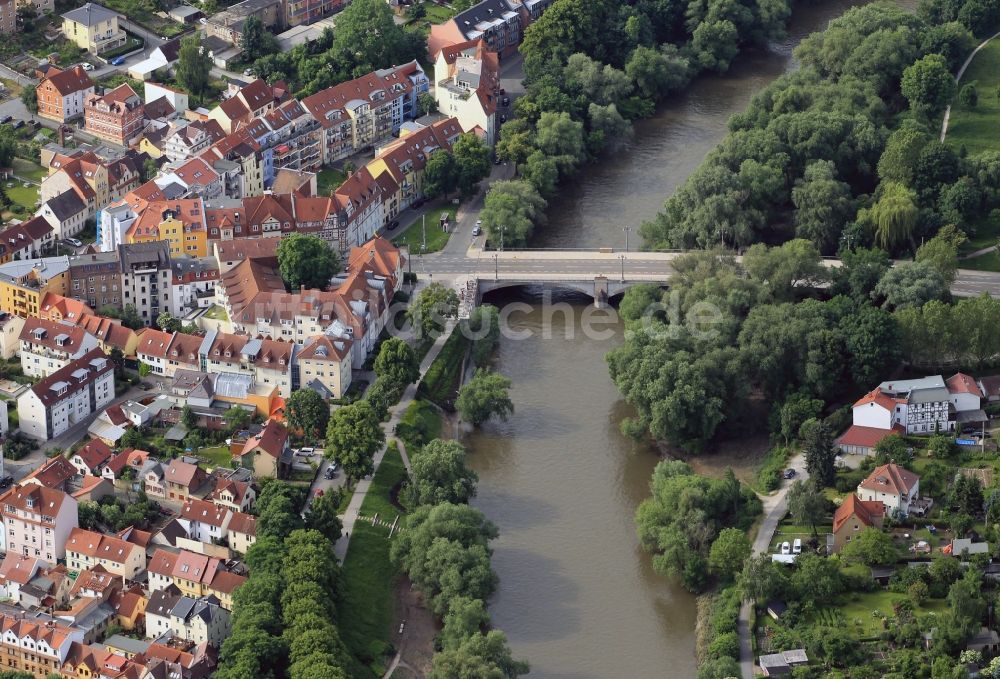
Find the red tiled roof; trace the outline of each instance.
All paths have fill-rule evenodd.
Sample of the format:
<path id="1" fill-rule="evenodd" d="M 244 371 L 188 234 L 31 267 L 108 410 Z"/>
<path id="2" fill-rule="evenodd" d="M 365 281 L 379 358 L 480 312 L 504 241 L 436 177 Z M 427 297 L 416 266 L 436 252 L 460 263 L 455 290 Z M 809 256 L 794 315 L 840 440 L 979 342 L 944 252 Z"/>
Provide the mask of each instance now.
<path id="1" fill-rule="evenodd" d="M 260 433 L 252 437 L 246 442 L 240 455 L 245 455 L 255 450 L 260 449 L 276 459 L 280 458 L 288 438 L 288 433 L 286 429 L 275 420 L 269 419 Z"/>
<path id="2" fill-rule="evenodd" d="M 146 328 L 139 336 L 139 342 L 136 350 L 138 354 L 143 354 L 159 358 L 166 358 L 173 336 L 169 333 L 151 328 Z"/>
<path id="3" fill-rule="evenodd" d="M 910 471 L 905 469 L 894 463 L 890 462 L 875 469 L 858 487 L 869 490 L 890 493 L 896 495 L 908 494 L 919 481 L 919 476 Z"/>
<path id="4" fill-rule="evenodd" d="M 961 373 L 956 373 L 946 381 L 949 392 L 953 394 L 960 393 L 966 393 L 983 399 L 983 394 L 978 385 L 975 379 L 968 375 Z"/>
<path id="5" fill-rule="evenodd" d="M 836 510 L 833 521 L 833 532 L 836 533 L 851 516 L 856 516 L 861 523 L 868 527 L 876 525 L 877 520 L 885 514 L 884 505 L 881 501 L 862 501 L 852 492 Z"/>
<path id="6" fill-rule="evenodd" d="M 897 403 L 907 403 L 905 398 L 898 399 L 888 396 L 877 387 L 854 403 L 852 407 L 857 407 L 871 403 L 874 403 L 884 408 L 889 412 L 893 412 Z"/>
<path id="7" fill-rule="evenodd" d="M 47 81 L 63 96 L 94 87 L 94 83 L 82 66 L 77 65 L 74 68 L 59 72 L 44 79 L 40 87 Z"/>
<path id="8" fill-rule="evenodd" d="M 165 473 L 165 477 L 166 481 L 180 485 L 190 489 L 196 488 L 203 482 L 206 475 L 204 471 L 197 465 L 191 464 L 175 458 L 170 463 L 167 467 Z"/>
<path id="9" fill-rule="evenodd" d="M 68 321 L 63 322 L 38 318 L 27 318 L 23 327 L 19 339 L 30 344 L 41 345 L 52 351 L 73 355 L 81 348 L 88 334 L 84 329 Z M 56 338 L 63 336 L 62 344 L 57 343 Z"/>
<path id="10" fill-rule="evenodd" d="M 226 522 L 226 518 L 231 512 L 228 508 L 219 506 L 205 500 L 191 498 L 187 500 L 183 505 L 181 511 L 181 517 L 189 521 L 194 521 L 217 527 L 222 527 Z"/>
<path id="11" fill-rule="evenodd" d="M 895 434 L 900 434 L 905 431 L 900 425 L 896 425 L 891 429 L 887 430 L 878 428 L 856 425 L 852 425 L 840 437 L 836 439 L 835 444 L 842 445 L 872 448 L 885 437 Z"/>
<path id="12" fill-rule="evenodd" d="M 98 378 L 114 370 L 114 366 L 100 348 L 94 348 L 79 358 L 33 385 L 30 389 L 38 399 L 46 406 L 50 405 L 75 393 Z M 52 388 L 61 383 L 66 384 L 65 391 L 57 391 Z M 87 373 L 81 377 L 73 376 L 81 369 Z"/>
<path id="13" fill-rule="evenodd" d="M 30 481 L 35 481 L 40 485 L 50 488 L 59 488 L 69 479 L 77 475 L 78 471 L 64 456 L 60 455 L 50 459 L 41 466 L 22 481 L 22 485 Z"/>
<path id="14" fill-rule="evenodd" d="M 234 512 L 228 527 L 228 531 L 252 536 L 256 534 L 256 523 L 257 517 L 253 515 L 242 512 Z"/>
<path id="15" fill-rule="evenodd" d="M 114 456 L 114 451 L 105 443 L 99 439 L 92 439 L 76 452 L 88 469 L 92 471 L 96 470 L 99 466 L 108 461 Z"/>
<path id="16" fill-rule="evenodd" d="M 141 551 L 141 547 L 114 536 L 99 533 L 78 528 L 74 528 L 71 532 L 66 544 L 66 549 L 92 558 L 103 559 L 123 565 L 137 550 Z"/>

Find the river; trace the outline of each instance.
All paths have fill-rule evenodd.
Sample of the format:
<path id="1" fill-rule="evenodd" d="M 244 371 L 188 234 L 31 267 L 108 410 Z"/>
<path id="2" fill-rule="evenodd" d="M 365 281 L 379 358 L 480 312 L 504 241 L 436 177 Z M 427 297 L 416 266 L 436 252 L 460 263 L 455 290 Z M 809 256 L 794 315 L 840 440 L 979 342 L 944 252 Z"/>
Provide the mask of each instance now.
<path id="1" fill-rule="evenodd" d="M 581 335 L 580 317 L 588 300 L 572 297 L 576 319 L 557 314 L 547 323 L 533 291 L 523 290 L 487 298 L 491 303 L 529 302 L 531 311 L 511 315 L 512 326 L 536 332 L 529 340 L 502 339 L 493 367 L 513 380 L 512 396 L 517 411 L 507 423 L 491 423 L 467 438 L 470 463 L 480 475 L 479 494 L 473 503 L 500 527 L 493 563 L 501 582 L 489 608 L 494 624 L 507 633 L 516 656 L 529 659 L 534 679 L 691 678 L 695 675 L 695 598 L 652 570 L 650 557 L 639 548 L 633 522 L 634 509 L 649 494 L 648 481 L 659 456 L 649 447 L 633 443 L 619 433 L 618 423 L 630 413 L 608 376 L 604 355 L 622 341 L 622 327 L 614 325 L 609 337 L 599 341 Z M 550 205 L 548 226 L 538 230 L 533 247 L 590 247 L 625 244 L 622 226 L 631 226 L 632 247 L 639 246 L 636 227 L 659 211 L 664 199 L 689 175 L 725 134 L 727 118 L 745 107 L 753 93 L 793 67 L 792 48 L 801 40 L 855 3 L 839 0 L 818 5 L 800 5 L 795 11 L 787 39 L 768 52 L 741 56 L 728 75 L 703 78 L 648 120 L 638 122 L 634 137 L 624 148 L 574 177 Z M 724 464 L 748 461 L 739 446 L 721 458 L 699 459 L 696 471 L 714 474 Z M 538 334 L 546 326 L 555 339 L 542 339 Z M 573 339 L 564 339 L 566 328 L 573 329 Z M 915 0 L 902 0 L 901 4 L 912 8 Z"/>

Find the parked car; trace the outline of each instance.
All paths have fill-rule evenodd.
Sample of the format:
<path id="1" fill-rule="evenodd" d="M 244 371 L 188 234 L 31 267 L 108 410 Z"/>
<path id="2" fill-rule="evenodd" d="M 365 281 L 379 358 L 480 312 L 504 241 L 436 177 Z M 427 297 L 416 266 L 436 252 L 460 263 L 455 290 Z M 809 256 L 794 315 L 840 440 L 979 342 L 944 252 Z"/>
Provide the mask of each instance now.
<path id="1" fill-rule="evenodd" d="M 501 114 L 500 119 L 501 123 L 502 123 L 506 122 L 507 118 L 508 117 L 504 114 Z"/>
<path id="2" fill-rule="evenodd" d="M 420 198 L 416 199 L 412 202 L 410 207 L 414 209 L 421 207 L 427 201 L 423 198 Z"/>
<path id="3" fill-rule="evenodd" d="M 394 220 L 387 225 L 387 230 L 393 230 L 399 227 L 400 223 L 398 220 Z"/>
<path id="4" fill-rule="evenodd" d="M 333 469 L 336 472 L 339 468 L 338 462 L 335 460 L 330 463 L 329 467 Z"/>
<path id="5" fill-rule="evenodd" d="M 7 115 L 0 119 L 0 124 L 6 124 L 12 121 L 13 120 L 13 116 L 9 115 Z"/>
<path id="6" fill-rule="evenodd" d="M 481 226 L 477 225 L 472 229 L 472 233 L 473 237 L 477 237 L 481 235 L 482 231 Z"/>
<path id="7" fill-rule="evenodd" d="M 82 62 L 80 65 L 84 70 L 89 72 L 94 70 L 94 66 L 91 63 L 87 62 Z"/>
<path id="8" fill-rule="evenodd" d="M 802 542 L 801 538 L 796 538 L 793 543 L 792 552 L 794 554 L 800 554 L 802 551 Z"/>
<path id="9" fill-rule="evenodd" d="M 797 473 L 795 469 L 789 468 L 784 471 L 783 475 L 785 479 L 790 479 L 795 477 Z"/>
<path id="10" fill-rule="evenodd" d="M 199 23 L 203 25 L 207 24 L 207 18 L 203 17 L 199 19 Z"/>
<path id="11" fill-rule="evenodd" d="M 332 466 L 328 466 L 324 473 L 324 478 L 328 480 L 335 478 L 337 472 L 335 468 L 331 465 Z"/>
<path id="12" fill-rule="evenodd" d="M 12 485 L 14 481 L 14 477 L 8 474 L 0 478 L 0 489 L 5 489 Z"/>
<path id="13" fill-rule="evenodd" d="M 25 121 L 21 120 L 17 120 L 19 121 L 14 122 L 12 126 L 13 130 L 17 130 L 25 126 Z"/>
<path id="14" fill-rule="evenodd" d="M 125 56 L 120 56 L 113 59 L 108 63 L 113 66 L 119 66 L 125 63 Z"/>
<path id="15" fill-rule="evenodd" d="M 243 71 L 243 75 L 246 77 L 253 77 L 254 75 L 252 69 L 248 68 Z"/>
<path id="16" fill-rule="evenodd" d="M 65 238 L 64 240 L 66 243 L 75 247 L 80 247 L 84 244 L 79 239 L 73 238 Z"/>
<path id="17" fill-rule="evenodd" d="M 782 555 L 787 555 L 791 553 L 791 546 L 788 541 L 784 541 L 781 545 L 780 550 Z"/>
<path id="18" fill-rule="evenodd" d="M 502 106 L 506 107 L 510 105 L 510 98 L 505 96 L 504 98 L 503 96 L 503 101 Z"/>

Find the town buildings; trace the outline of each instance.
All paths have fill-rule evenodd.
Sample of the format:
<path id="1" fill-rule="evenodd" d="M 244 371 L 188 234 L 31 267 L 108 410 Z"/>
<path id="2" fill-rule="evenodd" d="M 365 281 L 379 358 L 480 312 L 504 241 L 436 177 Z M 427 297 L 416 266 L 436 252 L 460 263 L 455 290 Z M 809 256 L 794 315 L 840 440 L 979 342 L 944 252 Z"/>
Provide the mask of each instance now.
<path id="1" fill-rule="evenodd" d="M 859 532 L 867 528 L 881 528 L 883 518 L 885 514 L 885 505 L 879 500 L 864 501 L 855 494 L 849 494 L 835 512 L 833 520 L 832 529 L 834 540 L 834 551 L 839 552 L 848 543 L 857 536 Z"/>
<path id="2" fill-rule="evenodd" d="M 17 405 L 21 432 L 30 437 L 42 441 L 54 438 L 93 413 L 98 412 L 108 405 L 114 398 L 114 374 L 113 365 L 98 347 L 33 385 L 18 398 Z"/>
<path id="3" fill-rule="evenodd" d="M 87 97 L 84 104 L 85 130 L 97 137 L 125 147 L 142 131 L 144 116 L 142 100 L 128 84 L 124 84 L 102 95 L 93 94 Z"/>
<path id="4" fill-rule="evenodd" d="M 477 133 L 490 148 L 495 144 L 497 131 L 497 109 L 499 102 L 499 56 L 487 48 L 485 41 L 481 39 L 466 41 L 444 47 L 438 52 L 434 69 L 434 96 L 440 113 L 457 118 L 463 130 Z"/>
<path id="5" fill-rule="evenodd" d="M 153 325 L 161 312 L 171 309 L 171 291 L 172 273 L 169 244 L 167 241 L 151 241 L 118 246 L 118 259 L 121 271 L 122 301 L 123 305 L 133 305 L 145 325 Z"/>
<path id="6" fill-rule="evenodd" d="M 0 497 L 0 513 L 3 517 L 5 535 L 2 546 L 6 551 L 41 559 L 53 565 L 66 556 L 66 544 L 72 532 L 77 526 L 77 502 L 73 497 L 61 491 L 33 484 L 14 486 Z"/>
<path id="7" fill-rule="evenodd" d="M 8 35 L 14 33 L 17 29 L 17 19 L 16 12 L 18 4 L 15 0 L 3 0 L 0 4 L 0 34 Z"/>
<path id="8" fill-rule="evenodd" d="M 118 48 L 125 44 L 127 37 L 121 26 L 118 14 L 98 4 L 89 2 L 62 15 L 62 31 L 66 38 L 74 43 L 82 50 L 97 54 Z"/>
<path id="9" fill-rule="evenodd" d="M 20 337 L 20 360 L 24 374 L 33 377 L 47 377 L 98 346 L 97 340 L 83 329 L 69 321 L 50 321 L 39 318 L 28 318 L 23 326 Z"/>
<path id="10" fill-rule="evenodd" d="M 73 528 L 66 543 L 66 562 L 70 569 L 79 570 L 95 568 L 99 566 L 108 572 L 129 580 L 133 579 L 146 568 L 146 553 L 142 547 L 118 537 L 79 528 Z"/>
<path id="11" fill-rule="evenodd" d="M 870 502 L 882 502 L 886 515 L 898 514 L 904 516 L 908 514 L 912 503 L 919 498 L 919 476 L 895 463 L 891 462 L 875 469 L 858 486 L 857 495 L 860 500 Z"/>
<path id="12" fill-rule="evenodd" d="M 36 88 L 36 98 L 39 116 L 63 123 L 83 115 L 85 99 L 94 93 L 95 85 L 83 68 L 78 65 L 64 71 L 53 67 Z"/>

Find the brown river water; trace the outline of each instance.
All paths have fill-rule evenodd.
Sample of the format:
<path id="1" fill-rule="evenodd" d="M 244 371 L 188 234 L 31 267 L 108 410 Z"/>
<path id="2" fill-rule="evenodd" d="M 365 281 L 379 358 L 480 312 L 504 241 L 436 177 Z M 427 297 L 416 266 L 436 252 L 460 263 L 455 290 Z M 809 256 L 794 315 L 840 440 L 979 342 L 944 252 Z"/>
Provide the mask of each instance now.
<path id="1" fill-rule="evenodd" d="M 614 325 L 611 339 L 597 340 L 582 335 L 579 317 L 589 300 L 571 297 L 576 319 L 554 314 L 550 340 L 538 336 L 545 324 L 536 291 L 523 289 L 486 299 L 499 306 L 518 300 L 532 305 L 531 311 L 511 314 L 511 325 L 536 332 L 532 339 L 502 339 L 493 367 L 513 380 L 512 395 L 517 411 L 507 423 L 491 423 L 466 438 L 471 464 L 480 475 L 479 494 L 473 503 L 500 527 L 493 562 L 501 583 L 489 606 L 494 624 L 507 633 L 516 656 L 528 659 L 534 679 L 690 678 L 695 676 L 695 598 L 653 571 L 650 558 L 638 545 L 633 522 L 634 509 L 649 494 L 648 482 L 659 455 L 648 446 L 636 444 L 619 434 L 618 423 L 631 412 L 609 378 L 603 355 L 622 341 L 622 328 Z M 800 4 L 794 11 L 787 39 L 767 52 L 741 56 L 728 75 L 701 79 L 683 95 L 637 126 L 634 138 L 623 149 L 577 175 L 550 205 L 548 226 L 539 230 L 533 247 L 591 247 L 624 244 L 623 225 L 636 226 L 655 215 L 662 203 L 724 136 L 728 116 L 743 109 L 754 93 L 794 66 L 791 53 L 795 44 L 855 3 L 838 0 L 812 5 Z M 716 465 L 744 462 L 739 450 L 729 451 Z M 710 457 L 699 461 L 698 472 L 717 472 Z M 639 245 L 636 230 L 631 231 L 631 245 Z"/>

